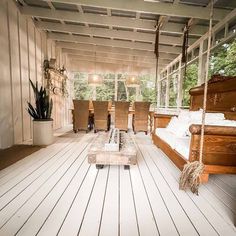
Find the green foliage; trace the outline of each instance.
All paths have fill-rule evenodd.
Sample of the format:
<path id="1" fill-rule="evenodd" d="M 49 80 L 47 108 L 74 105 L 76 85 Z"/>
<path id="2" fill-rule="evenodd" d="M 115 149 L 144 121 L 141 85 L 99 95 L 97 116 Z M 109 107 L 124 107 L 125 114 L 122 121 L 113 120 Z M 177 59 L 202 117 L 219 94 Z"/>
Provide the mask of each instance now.
<path id="1" fill-rule="evenodd" d="M 186 75 L 183 82 L 183 97 L 182 106 L 189 106 L 190 104 L 190 99 L 189 90 L 197 85 L 198 71 L 198 66 L 195 62 L 195 64 L 188 65 L 186 71 Z"/>
<path id="2" fill-rule="evenodd" d="M 92 96 L 93 88 L 89 86 L 88 85 L 85 73 L 81 73 L 79 72 L 75 74 L 74 79 L 74 94 L 76 99 L 83 100 L 88 100 L 92 98 Z"/>
<path id="3" fill-rule="evenodd" d="M 52 99 L 50 99 L 46 92 L 46 89 L 41 86 L 40 90 L 38 87 L 38 82 L 36 82 L 36 86 L 30 79 L 30 83 L 32 87 L 34 92 L 35 102 L 35 108 L 29 101 L 28 104 L 28 111 L 31 116 L 36 120 L 46 120 L 51 119 L 51 115 L 52 111 L 53 103 Z"/>
<path id="4" fill-rule="evenodd" d="M 175 74 L 170 78 L 169 87 L 169 106 L 172 107 L 176 107 L 177 105 L 177 81 L 178 77 L 177 79 L 177 74 Z"/>
<path id="5" fill-rule="evenodd" d="M 96 100 L 114 100 L 115 92 L 115 74 L 104 74 L 103 77 L 104 78 L 102 86 L 96 87 Z M 92 99 L 93 89 L 92 87 L 88 86 L 87 80 L 87 76 L 85 73 L 81 73 L 77 72 L 74 77 L 75 98 L 78 99 L 85 100 Z M 140 76 L 139 78 L 141 82 L 140 89 L 141 93 L 141 97 L 142 97 L 144 101 L 150 101 L 151 103 L 155 103 L 155 82 L 153 77 L 148 75 L 144 76 Z M 124 81 L 119 81 L 123 75 L 119 74 L 118 77 L 118 86 L 117 97 L 119 101 L 123 101 L 127 100 L 127 96 Z M 136 97 L 136 92 L 135 88 L 127 88 L 129 95 L 129 101 L 135 101 Z"/>
<path id="6" fill-rule="evenodd" d="M 153 103 L 151 104 L 155 104 L 156 102 L 155 84 L 155 78 L 153 76 L 149 75 L 144 75 L 139 77 L 141 82 L 140 87 L 141 94 L 143 99 L 143 101 L 147 101 Z"/>
<path id="7" fill-rule="evenodd" d="M 222 45 L 212 54 L 211 59 L 211 64 L 210 73 L 211 75 L 215 74 L 219 74 L 227 76 L 235 76 L 236 74 L 236 38 L 232 43 L 228 44 L 224 44 Z"/>
<path id="8" fill-rule="evenodd" d="M 107 80 L 107 78 L 105 78 L 103 82 L 102 86 L 97 87 L 96 90 L 96 100 L 101 101 L 112 100 L 110 101 L 114 100 L 114 95 L 115 85 L 114 80 L 110 81 L 112 80 Z"/>

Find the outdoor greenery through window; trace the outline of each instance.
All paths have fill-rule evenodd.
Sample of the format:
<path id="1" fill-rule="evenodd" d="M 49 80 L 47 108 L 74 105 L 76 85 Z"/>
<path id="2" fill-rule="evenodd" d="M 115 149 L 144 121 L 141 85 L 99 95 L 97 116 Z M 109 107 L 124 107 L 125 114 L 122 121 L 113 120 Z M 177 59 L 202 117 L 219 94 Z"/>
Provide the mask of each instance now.
<path id="1" fill-rule="evenodd" d="M 172 75 L 170 79 L 169 86 L 169 106 L 172 107 L 176 107 L 177 105 L 177 95 L 178 81 L 178 77 L 177 73 L 176 73 Z"/>
<path id="2" fill-rule="evenodd" d="M 236 76 L 236 39 L 234 39 L 231 43 L 225 44 L 224 44 L 219 47 L 212 53 L 210 65 L 210 73 L 211 75 L 215 74 L 219 74 L 227 76 Z"/>
<path id="3" fill-rule="evenodd" d="M 190 99 L 189 90 L 197 85 L 198 77 L 198 65 L 199 64 L 195 63 L 187 66 L 186 70 L 186 74 L 184 78 L 183 79 L 183 95 L 182 106 L 185 107 L 189 107 L 190 103 Z"/>
<path id="4" fill-rule="evenodd" d="M 76 99 L 85 100 L 91 100 L 96 98 L 96 100 L 108 100 L 115 101 L 115 74 L 102 74 L 103 79 L 103 83 L 101 86 L 93 87 L 88 85 L 88 79 L 87 81 L 88 73 L 83 73 L 77 72 L 74 76 L 74 93 Z M 143 101 L 150 101 L 153 105 L 156 103 L 155 86 L 155 77 L 151 75 L 143 75 L 138 77 L 140 81 L 140 87 L 136 89 L 137 88 L 130 88 L 126 87 L 125 82 L 125 75 L 119 74 L 117 76 L 117 101 L 128 101 L 132 102 L 136 100 Z"/>
<path id="5" fill-rule="evenodd" d="M 103 85 L 95 88 L 88 86 L 87 78 L 88 74 L 79 72 L 74 75 L 75 98 L 85 100 L 93 99 L 96 94 L 96 100 L 115 100 L 115 74 L 103 74 Z M 118 80 L 117 85 L 117 101 L 125 101 L 127 100 L 132 102 L 136 100 L 149 101 L 153 104 L 156 104 L 155 83 L 155 76 L 149 75 L 140 76 L 140 87 L 138 90 L 135 88 L 129 88 L 125 86 L 125 75 L 120 74 L 116 75 Z M 214 74 L 219 74 L 227 76 L 236 76 L 236 38 L 231 43 L 221 45 L 211 54 L 210 63 L 209 79 Z M 197 85 L 198 77 L 198 63 L 197 62 L 187 65 L 185 77 L 183 79 L 183 95 L 182 106 L 187 107 L 190 105 L 190 101 L 189 90 Z M 178 80 L 178 74 L 174 74 L 170 76 L 169 87 L 169 107 L 176 107 Z M 165 107 L 166 89 L 166 82 L 164 79 L 161 83 L 160 106 Z"/>

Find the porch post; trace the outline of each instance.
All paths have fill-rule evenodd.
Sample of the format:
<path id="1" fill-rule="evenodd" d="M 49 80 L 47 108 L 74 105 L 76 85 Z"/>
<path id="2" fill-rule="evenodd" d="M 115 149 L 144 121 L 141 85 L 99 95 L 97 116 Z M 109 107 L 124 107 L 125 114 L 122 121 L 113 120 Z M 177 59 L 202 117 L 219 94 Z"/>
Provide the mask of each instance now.
<path id="1" fill-rule="evenodd" d="M 157 86 L 157 92 L 156 90 L 157 94 L 157 108 L 160 108 L 160 104 L 161 92 L 161 81 L 160 83 L 161 78 L 161 74 L 159 73 L 158 72 Z"/>
<path id="2" fill-rule="evenodd" d="M 177 96 L 177 108 L 180 108 L 182 106 L 183 92 L 183 71 L 182 67 L 181 58 L 179 62 L 178 77 L 178 82 L 177 89 L 178 87 Z"/>
<path id="3" fill-rule="evenodd" d="M 168 108 L 169 106 L 169 74 L 170 68 L 167 68 L 167 74 L 166 83 L 166 87 L 165 102 L 165 108 Z"/>
<path id="4" fill-rule="evenodd" d="M 200 85 L 204 82 L 204 78 L 206 66 L 206 55 L 203 55 L 204 47 L 204 41 L 201 41 L 200 43 L 199 52 L 199 56 L 198 71 L 198 80 L 197 84 Z"/>

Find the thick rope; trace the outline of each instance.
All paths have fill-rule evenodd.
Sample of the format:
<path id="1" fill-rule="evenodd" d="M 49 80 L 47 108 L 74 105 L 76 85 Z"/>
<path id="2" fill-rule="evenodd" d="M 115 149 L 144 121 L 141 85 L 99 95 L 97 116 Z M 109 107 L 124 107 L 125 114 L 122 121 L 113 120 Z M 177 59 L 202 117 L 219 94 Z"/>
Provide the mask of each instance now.
<path id="1" fill-rule="evenodd" d="M 207 93 L 208 85 L 208 81 L 209 65 L 210 55 L 211 41 L 212 29 L 213 7 L 213 0 L 210 0 L 211 6 L 210 19 L 209 24 L 208 41 L 207 58 L 206 65 L 207 65 L 206 69 L 204 89 L 203 107 L 202 122 L 201 129 L 200 146 L 200 150 L 199 161 L 195 161 L 191 163 L 189 162 L 185 165 L 183 170 L 181 174 L 179 186 L 180 189 L 185 190 L 189 187 L 192 192 L 198 195 L 198 189 L 200 185 L 201 181 L 201 179 L 200 178 L 204 171 L 203 157 L 204 139 L 205 120 L 206 112 Z"/>

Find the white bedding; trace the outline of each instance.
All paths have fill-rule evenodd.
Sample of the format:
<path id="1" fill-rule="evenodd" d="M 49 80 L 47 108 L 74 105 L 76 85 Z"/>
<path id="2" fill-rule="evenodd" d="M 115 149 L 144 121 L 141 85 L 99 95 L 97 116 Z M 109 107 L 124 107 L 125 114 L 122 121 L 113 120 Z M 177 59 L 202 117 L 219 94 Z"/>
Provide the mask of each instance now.
<path id="1" fill-rule="evenodd" d="M 175 148 L 176 151 L 182 155 L 185 159 L 186 160 L 190 159 L 189 158 L 189 154 L 190 146 L 191 138 L 189 137 L 186 137 L 182 138 L 178 138 L 177 144 Z"/>
<path id="2" fill-rule="evenodd" d="M 164 141 L 169 144 L 172 148 L 173 149 L 175 149 L 176 145 L 176 142 L 178 138 L 172 133 L 166 130 L 166 128 L 157 128 L 156 131 L 156 135 L 162 139 Z"/>
<path id="3" fill-rule="evenodd" d="M 191 137 L 182 137 L 180 138 L 176 136 L 172 133 L 167 130 L 165 129 L 167 128 L 157 128 L 156 131 L 156 135 L 162 139 L 164 141 L 171 146 L 171 148 L 175 150 L 179 153 L 187 160 L 189 159 L 190 138 Z"/>
<path id="4" fill-rule="evenodd" d="M 186 111 L 182 111 L 179 116 L 177 119 L 177 117 L 173 117 L 170 122 L 167 128 L 157 128 L 156 131 L 156 135 L 158 136 L 164 141 L 171 146 L 171 148 L 175 150 L 179 153 L 187 160 L 189 159 L 189 152 L 190 146 L 191 134 L 189 130 L 189 126 L 192 124 L 201 124 L 201 116 L 202 111 L 190 112 Z M 224 114 L 220 113 L 207 113 L 206 121 L 206 125 L 227 126 L 236 127 L 236 121 L 230 120 L 225 120 L 224 118 Z M 192 117 L 192 119 L 189 119 L 189 113 Z"/>

